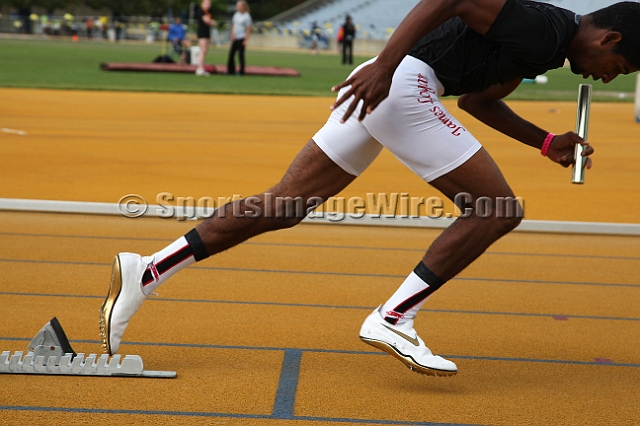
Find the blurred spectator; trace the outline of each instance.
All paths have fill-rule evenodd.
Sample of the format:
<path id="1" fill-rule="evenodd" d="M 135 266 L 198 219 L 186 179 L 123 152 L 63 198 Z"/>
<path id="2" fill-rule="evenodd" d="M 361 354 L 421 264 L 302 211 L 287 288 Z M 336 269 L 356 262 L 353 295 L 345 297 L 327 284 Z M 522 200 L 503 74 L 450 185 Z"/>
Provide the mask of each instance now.
<path id="1" fill-rule="evenodd" d="M 319 53 L 319 42 L 323 35 L 321 28 L 319 27 L 315 21 L 312 24 L 311 32 L 312 48 L 313 54 L 315 55 Z"/>
<path id="2" fill-rule="evenodd" d="M 233 16 L 230 32 L 231 45 L 229 55 L 227 66 L 227 74 L 235 74 L 235 55 L 238 51 L 240 66 L 239 75 L 245 75 L 245 48 L 251 34 L 252 20 L 249 11 L 249 6 L 245 0 L 241 0 L 236 3 L 236 11 Z"/>
<path id="3" fill-rule="evenodd" d="M 186 37 L 186 30 L 184 25 L 183 25 L 180 17 L 176 17 L 173 24 L 169 27 L 168 34 L 168 39 L 171 43 L 173 47 L 174 51 L 180 54 L 181 59 L 181 63 L 188 63 L 187 54 L 189 53 L 191 45 L 190 41 Z"/>
<path id="4" fill-rule="evenodd" d="M 55 19 L 52 26 L 52 31 L 53 35 L 59 36 L 61 33 L 62 24 L 61 23 L 59 19 Z"/>
<path id="5" fill-rule="evenodd" d="M 355 38 L 356 30 L 351 17 L 347 14 L 346 20 L 343 26 L 343 31 L 344 35 L 342 45 L 343 58 L 342 59 L 342 64 L 353 64 L 353 41 Z"/>
<path id="6" fill-rule="evenodd" d="M 90 17 L 85 20 L 87 38 L 90 39 L 94 38 L 93 37 L 93 19 Z"/>
<path id="7" fill-rule="evenodd" d="M 120 22 L 118 18 L 115 18 L 113 23 L 113 27 L 115 31 L 115 41 L 119 41 L 121 38 L 122 29 L 124 26 L 124 24 Z"/>
<path id="8" fill-rule="evenodd" d="M 40 23 L 43 34 L 50 35 L 51 35 L 51 30 L 49 22 L 49 18 L 46 14 L 42 14 L 40 17 Z"/>
<path id="9" fill-rule="evenodd" d="M 100 33 L 102 34 L 102 38 L 106 40 L 107 38 L 107 18 L 103 17 L 99 19 L 98 20 L 98 25 L 100 29 Z"/>
<path id="10" fill-rule="evenodd" d="M 337 34 L 337 36 L 336 41 L 338 53 L 341 53 L 342 51 L 342 43 L 344 39 L 344 26 L 342 26 L 338 29 Z"/>
<path id="11" fill-rule="evenodd" d="M 211 5 L 211 0 L 203 0 L 196 11 L 196 16 L 198 24 L 197 32 L 198 42 L 200 49 L 198 60 L 198 65 L 195 74 L 198 76 L 207 76 L 211 75 L 204 69 L 206 55 L 208 50 L 210 39 L 211 28 L 217 25 L 216 21 L 212 18 L 210 11 Z"/>

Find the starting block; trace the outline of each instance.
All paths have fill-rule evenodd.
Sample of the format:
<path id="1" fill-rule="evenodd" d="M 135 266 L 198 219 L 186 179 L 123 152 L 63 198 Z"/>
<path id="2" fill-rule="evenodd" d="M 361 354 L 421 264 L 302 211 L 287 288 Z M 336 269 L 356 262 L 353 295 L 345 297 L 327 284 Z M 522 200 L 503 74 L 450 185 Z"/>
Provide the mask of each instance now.
<path id="1" fill-rule="evenodd" d="M 123 359 L 120 354 L 110 357 L 106 354 L 97 355 L 92 353 L 86 356 L 82 353 L 76 354 L 72 348 L 58 320 L 54 318 L 46 324 L 28 345 L 27 352 L 23 357 L 23 351 L 17 351 L 12 355 L 10 351 L 3 351 L 0 357 L 0 373 L 15 374 L 77 375 L 84 376 L 110 376 L 160 378 L 175 378 L 177 374 L 173 371 L 154 371 L 144 370 L 142 358 L 137 355 L 125 355 Z"/>

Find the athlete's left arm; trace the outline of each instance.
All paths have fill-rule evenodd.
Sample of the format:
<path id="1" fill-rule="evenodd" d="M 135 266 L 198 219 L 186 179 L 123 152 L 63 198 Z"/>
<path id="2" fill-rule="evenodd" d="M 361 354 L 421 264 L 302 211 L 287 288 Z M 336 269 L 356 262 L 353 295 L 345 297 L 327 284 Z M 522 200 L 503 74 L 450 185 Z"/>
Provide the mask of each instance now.
<path id="1" fill-rule="evenodd" d="M 482 122 L 508 136 L 534 148 L 541 149 L 543 143 L 549 132 L 524 119 L 514 112 L 502 99 L 514 91 L 523 80 L 517 79 L 503 85 L 494 85 L 483 91 L 466 94 L 459 97 L 458 106 Z M 584 156 L 590 156 L 594 151 L 591 146 L 574 132 L 568 132 L 564 134 L 555 136 L 547 154 L 551 160 L 566 167 L 574 163 L 573 153 L 575 144 L 579 143 L 585 146 Z M 591 160 L 587 159 L 587 167 L 591 168 Z"/>

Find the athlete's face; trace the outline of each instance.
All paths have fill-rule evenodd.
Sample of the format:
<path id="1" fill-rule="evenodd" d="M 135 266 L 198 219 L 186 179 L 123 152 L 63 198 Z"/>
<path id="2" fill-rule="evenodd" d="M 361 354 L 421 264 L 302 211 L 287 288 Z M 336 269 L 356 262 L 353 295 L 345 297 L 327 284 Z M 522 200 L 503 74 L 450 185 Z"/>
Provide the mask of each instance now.
<path id="1" fill-rule="evenodd" d="M 570 60 L 572 73 L 581 75 L 586 79 L 591 77 L 596 81 L 601 79 L 605 84 L 611 81 L 621 74 L 629 74 L 639 70 L 633 66 L 621 55 L 614 52 L 618 42 L 622 39 L 620 33 L 601 31 L 602 36 L 583 46 Z"/>
<path id="2" fill-rule="evenodd" d="M 607 83 L 611 81 L 621 74 L 626 75 L 639 70 L 634 67 L 621 55 L 610 52 L 608 55 L 584 55 L 584 57 L 571 63 L 571 69 L 573 73 L 582 75 L 587 80 L 590 76 L 596 81 L 601 79 L 603 83 Z"/>

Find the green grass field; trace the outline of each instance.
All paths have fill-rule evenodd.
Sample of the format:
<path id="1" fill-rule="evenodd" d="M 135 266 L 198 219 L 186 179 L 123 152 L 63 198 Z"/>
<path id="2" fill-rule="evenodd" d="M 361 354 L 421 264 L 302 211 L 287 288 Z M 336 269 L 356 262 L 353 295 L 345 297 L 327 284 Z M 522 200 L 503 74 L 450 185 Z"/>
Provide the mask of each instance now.
<path id="1" fill-rule="evenodd" d="M 124 72 L 102 71 L 98 66 L 104 62 L 151 62 L 161 51 L 161 44 L 125 43 L 74 42 L 62 40 L 28 40 L 0 39 L 0 86 L 38 88 L 96 90 L 180 92 L 311 96 L 332 96 L 330 89 L 333 85 L 342 81 L 351 72 L 351 67 L 341 65 L 339 56 L 333 52 L 323 52 L 315 57 L 309 51 L 291 52 L 282 52 L 247 49 L 247 62 L 252 65 L 264 65 L 295 68 L 301 72 L 301 77 L 244 76 L 214 75 L 208 78 L 197 78 L 193 75 L 180 73 Z M 549 83 L 544 85 L 523 84 L 511 95 L 510 99 L 537 100 L 575 100 L 577 96 L 577 86 L 582 83 L 594 84 L 594 101 L 631 101 L 635 85 L 635 76 L 620 76 L 612 83 L 605 85 L 600 82 L 586 81 L 565 69 L 548 71 Z M 212 47 L 207 58 L 207 63 L 226 64 L 227 49 Z M 364 62 L 369 57 L 355 57 L 356 64 Z M 621 99 L 617 93 L 625 93 L 626 97 Z"/>

